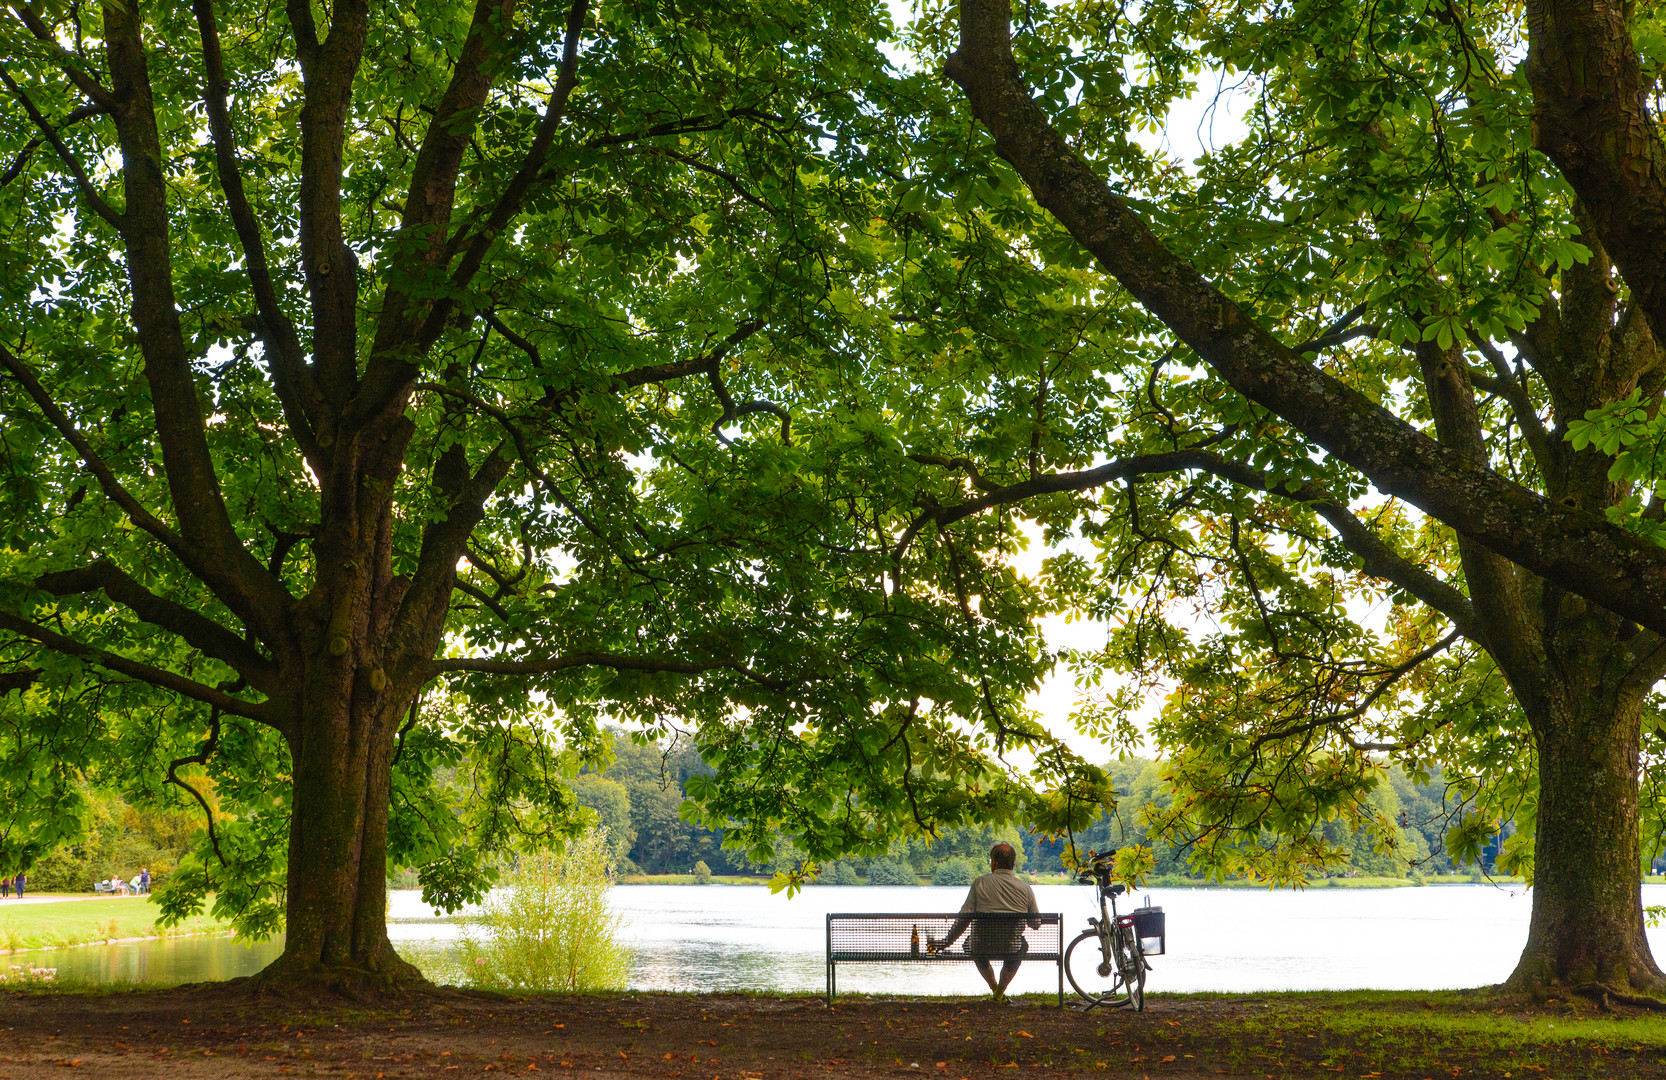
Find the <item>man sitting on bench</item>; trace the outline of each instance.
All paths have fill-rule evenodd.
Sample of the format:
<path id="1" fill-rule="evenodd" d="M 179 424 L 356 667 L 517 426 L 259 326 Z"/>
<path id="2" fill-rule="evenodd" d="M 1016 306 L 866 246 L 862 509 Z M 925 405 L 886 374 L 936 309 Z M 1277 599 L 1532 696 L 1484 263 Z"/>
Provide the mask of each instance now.
<path id="1" fill-rule="evenodd" d="M 1005 991 L 1017 973 L 1028 944 L 1024 937 L 1024 925 L 1039 927 L 1039 918 L 974 919 L 977 914 L 1035 914 L 1039 911 L 1032 888 L 1015 876 L 1016 852 L 1010 844 L 1002 842 L 994 845 L 990 852 L 991 872 L 975 879 L 961 908 L 961 917 L 956 920 L 945 939 L 935 945 L 938 950 L 948 949 L 970 925 L 971 929 L 965 948 L 998 1002 L 1005 1001 Z M 994 973 L 990 960 L 999 957 L 1002 961 L 999 977 Z"/>

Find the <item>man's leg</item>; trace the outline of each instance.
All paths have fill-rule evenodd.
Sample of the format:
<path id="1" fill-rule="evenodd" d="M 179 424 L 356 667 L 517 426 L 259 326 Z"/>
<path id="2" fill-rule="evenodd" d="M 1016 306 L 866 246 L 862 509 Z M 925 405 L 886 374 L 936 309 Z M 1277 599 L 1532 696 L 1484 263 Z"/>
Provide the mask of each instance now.
<path id="1" fill-rule="evenodd" d="M 994 988 L 998 996 L 1003 995 L 1017 973 L 1022 962 L 1021 958 L 1015 957 L 1004 960 L 1002 966 L 998 983 Z"/>
<path id="2" fill-rule="evenodd" d="M 988 985 L 992 993 L 999 997 L 1003 991 L 1003 984 L 998 984 L 995 974 L 988 960 L 980 957 L 974 960 L 975 967 Z"/>

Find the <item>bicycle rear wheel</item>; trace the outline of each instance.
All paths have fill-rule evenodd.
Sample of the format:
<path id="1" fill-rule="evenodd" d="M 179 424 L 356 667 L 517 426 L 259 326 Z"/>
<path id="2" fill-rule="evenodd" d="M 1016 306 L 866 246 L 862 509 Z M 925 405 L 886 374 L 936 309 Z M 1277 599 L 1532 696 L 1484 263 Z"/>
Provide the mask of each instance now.
<path id="1" fill-rule="evenodd" d="M 1119 926 L 1114 929 L 1111 940 L 1117 971 L 1117 980 L 1121 994 L 1135 1011 L 1143 1011 L 1144 1005 L 1143 993 L 1146 975 L 1146 965 L 1142 948 L 1138 938 L 1132 930 L 1126 927 Z"/>

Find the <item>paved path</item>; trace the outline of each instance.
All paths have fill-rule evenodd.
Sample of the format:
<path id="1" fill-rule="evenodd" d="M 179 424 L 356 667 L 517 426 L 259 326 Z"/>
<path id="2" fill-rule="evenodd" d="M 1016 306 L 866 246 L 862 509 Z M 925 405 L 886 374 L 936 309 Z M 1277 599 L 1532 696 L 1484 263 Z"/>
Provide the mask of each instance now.
<path id="1" fill-rule="evenodd" d="M 0 911 L 15 905 L 23 905 L 90 900 L 138 900 L 147 898 L 139 895 L 117 896 L 96 895 L 27 894 L 23 898 L 11 897 L 0 899 Z"/>

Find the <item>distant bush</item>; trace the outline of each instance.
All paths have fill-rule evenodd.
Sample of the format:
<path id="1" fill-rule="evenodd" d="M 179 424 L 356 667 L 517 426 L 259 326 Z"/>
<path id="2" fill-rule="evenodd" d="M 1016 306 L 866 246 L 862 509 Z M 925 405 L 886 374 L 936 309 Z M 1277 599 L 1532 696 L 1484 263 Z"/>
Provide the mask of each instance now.
<path id="1" fill-rule="evenodd" d="M 701 860 L 695 863 L 692 873 L 696 884 L 710 884 L 713 876 L 710 868 L 705 861 Z"/>
<path id="2" fill-rule="evenodd" d="M 873 885 L 891 886 L 900 885 L 918 885 L 918 877 L 909 867 L 897 860 L 886 858 L 877 858 L 870 861 L 868 872 L 869 883 Z"/>
<path id="3" fill-rule="evenodd" d="M 951 858 L 939 864 L 932 869 L 931 880 L 934 885 L 947 886 L 970 885 L 980 874 L 982 868 L 970 858 Z"/>
<path id="4" fill-rule="evenodd" d="M 619 940 L 622 918 L 609 910 L 613 847 L 604 829 L 594 827 L 560 851 L 525 855 L 506 879 L 507 888 L 492 898 L 481 915 L 469 920 L 459 952 L 468 983 L 479 987 L 509 990 L 581 991 L 624 988 L 632 962 L 632 951 Z M 483 940 L 472 936 L 476 928 L 486 931 Z"/>
<path id="5" fill-rule="evenodd" d="M 821 883 L 826 884 L 845 886 L 861 885 L 862 881 L 848 861 L 838 860 L 821 875 Z"/>

